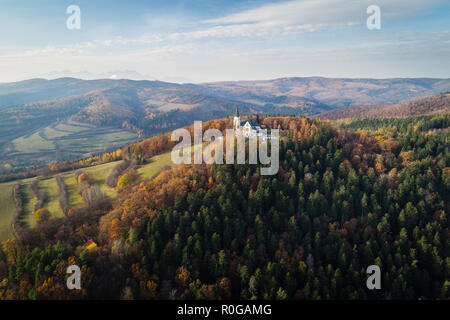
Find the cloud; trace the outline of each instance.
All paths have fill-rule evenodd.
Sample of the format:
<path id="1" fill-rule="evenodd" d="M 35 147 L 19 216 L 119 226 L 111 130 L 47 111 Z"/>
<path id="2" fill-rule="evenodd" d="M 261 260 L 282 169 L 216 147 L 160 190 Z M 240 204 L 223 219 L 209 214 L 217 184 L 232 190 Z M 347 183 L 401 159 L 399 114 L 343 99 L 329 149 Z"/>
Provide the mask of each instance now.
<path id="1" fill-rule="evenodd" d="M 205 39 L 243 38 L 284 36 L 327 29 L 351 27 L 365 24 L 367 17 L 366 8 L 375 2 L 381 9 L 382 21 L 410 17 L 446 2 L 442 0 L 342 0 L 294 0 L 280 3 L 269 4 L 217 18 L 202 21 L 196 24 L 192 22 L 188 23 L 191 29 L 187 31 L 146 34 L 132 38 L 116 37 L 112 39 L 93 40 L 84 43 L 65 46 L 51 46 L 20 53 L 24 55 L 57 54 L 84 54 L 88 51 L 105 49 L 109 50 L 113 47 L 121 47 L 130 49 L 134 46 L 165 45 L 182 41 L 195 41 Z"/>
<path id="2" fill-rule="evenodd" d="M 31 74 L 46 74 L 50 70 L 89 70 L 96 74 L 121 77 L 120 73 L 108 71 L 117 70 L 117 66 L 150 74 L 158 78 L 183 76 L 198 81 L 266 78 L 299 75 L 349 76 L 358 75 L 389 76 L 410 75 L 443 76 L 449 65 L 448 59 L 450 31 L 432 31 L 425 29 L 420 33 L 414 26 L 414 19 L 409 20 L 412 27 L 405 30 L 405 23 L 395 32 L 348 32 L 345 28 L 366 24 L 366 8 L 373 3 L 381 7 L 382 22 L 394 19 L 410 18 L 436 7 L 445 1 L 439 0 L 297 0 L 280 3 L 261 5 L 253 9 L 245 10 L 203 21 L 190 21 L 188 25 L 177 29 L 175 21 L 172 28 L 146 31 L 152 28 L 144 27 L 133 37 L 113 37 L 109 39 L 88 39 L 84 42 L 38 47 L 0 47 L 0 80 L 26 78 Z M 329 30 L 333 32 L 301 37 L 296 43 L 282 36 L 316 31 Z M 246 41 L 253 37 L 256 41 Z"/>
<path id="3" fill-rule="evenodd" d="M 204 24 L 216 25 L 215 27 L 208 29 L 204 33 L 217 35 L 221 32 L 226 35 L 239 35 L 246 36 L 250 34 L 261 33 L 266 34 L 275 32 L 280 33 L 310 31 L 321 29 L 364 24 L 367 17 L 366 10 L 369 5 L 374 4 L 380 6 L 383 19 L 394 19 L 412 16 L 446 2 L 442 0 L 430 0 L 426 1 L 420 0 L 376 0 L 296 0 L 286 2 L 266 5 L 221 17 L 203 21 Z"/>
<path id="4" fill-rule="evenodd" d="M 92 41 L 91 45 L 97 45 L 103 47 L 138 45 L 152 45 L 165 42 L 188 41 L 201 40 L 207 38 L 215 39 L 247 37 L 262 37 L 295 34 L 335 28 L 341 28 L 364 25 L 368 16 L 366 10 L 369 5 L 375 4 L 380 6 L 383 21 L 414 16 L 427 10 L 436 7 L 445 2 L 445 0 L 374 0 L 296 0 L 265 5 L 259 7 L 212 19 L 200 21 L 200 23 L 186 22 L 190 30 L 184 31 L 161 32 L 143 35 L 139 37 L 126 39 L 119 37 L 112 39 Z"/>

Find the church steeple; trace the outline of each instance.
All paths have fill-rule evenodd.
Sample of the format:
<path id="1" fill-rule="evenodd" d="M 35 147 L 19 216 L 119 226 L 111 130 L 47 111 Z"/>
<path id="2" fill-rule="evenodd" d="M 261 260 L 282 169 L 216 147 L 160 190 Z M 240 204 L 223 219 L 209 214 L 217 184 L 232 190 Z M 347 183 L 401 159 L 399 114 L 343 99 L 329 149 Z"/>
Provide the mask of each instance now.
<path id="1" fill-rule="evenodd" d="M 235 132 L 239 130 L 240 130 L 240 119 L 238 106 L 236 105 L 235 113 L 234 115 L 233 124 Z"/>

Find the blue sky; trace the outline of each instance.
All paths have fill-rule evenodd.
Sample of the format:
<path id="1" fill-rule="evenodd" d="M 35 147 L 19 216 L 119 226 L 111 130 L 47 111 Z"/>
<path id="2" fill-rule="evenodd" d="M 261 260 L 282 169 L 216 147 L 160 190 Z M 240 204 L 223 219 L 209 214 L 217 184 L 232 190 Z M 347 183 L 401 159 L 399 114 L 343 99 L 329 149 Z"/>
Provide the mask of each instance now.
<path id="1" fill-rule="evenodd" d="M 84 78 L 113 77 L 143 78 L 185 82 L 198 82 L 228 80 L 250 80 L 294 76 L 360 77 L 382 78 L 397 77 L 450 77 L 450 5 L 448 0 L 316 0 L 264 1 L 206 0 L 185 1 L 175 0 L 129 1 L 83 0 L 0 0 L 0 83 L 36 77 L 53 78 L 63 76 L 75 76 Z M 381 30 L 368 30 L 366 26 L 366 8 L 373 3 L 381 8 Z M 66 7 L 75 4 L 81 8 L 81 30 L 66 29 Z"/>

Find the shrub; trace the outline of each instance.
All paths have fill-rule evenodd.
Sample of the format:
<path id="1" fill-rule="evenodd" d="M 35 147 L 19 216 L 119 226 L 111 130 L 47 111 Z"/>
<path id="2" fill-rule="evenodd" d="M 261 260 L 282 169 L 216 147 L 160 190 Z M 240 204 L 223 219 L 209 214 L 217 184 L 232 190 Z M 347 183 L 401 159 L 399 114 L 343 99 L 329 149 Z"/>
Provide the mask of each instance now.
<path id="1" fill-rule="evenodd" d="M 95 205 L 100 202 L 100 201 L 105 199 L 105 195 L 103 191 L 96 185 L 92 186 L 90 186 L 85 189 L 82 193 L 82 198 L 85 203 L 88 207 L 91 207 Z"/>
<path id="2" fill-rule="evenodd" d="M 78 177 L 78 184 L 89 183 L 89 177 L 88 173 L 85 172 L 85 173 L 80 174 Z"/>
<path id="3" fill-rule="evenodd" d="M 47 220 L 49 219 L 51 214 L 50 213 L 47 209 L 43 208 L 41 208 L 37 210 L 34 215 L 35 215 L 35 220 L 38 221 L 42 221 Z"/>
<path id="4" fill-rule="evenodd" d="M 129 168 L 134 166 L 134 161 L 127 159 L 128 160 L 124 160 L 116 165 L 111 171 L 109 175 L 106 180 L 106 184 L 111 187 L 113 187 L 117 186 L 117 183 L 120 176 Z"/>
<path id="5" fill-rule="evenodd" d="M 67 199 L 67 192 L 64 184 L 62 180 L 61 176 L 57 175 L 56 178 L 57 183 L 59 190 L 59 204 L 61 209 L 65 215 L 67 215 L 69 208 L 68 202 Z"/>
<path id="6" fill-rule="evenodd" d="M 39 184 L 39 180 L 35 180 L 30 186 L 36 197 L 37 201 L 35 205 L 35 209 L 34 210 L 36 211 L 42 208 L 43 207 L 46 196 L 45 192 L 43 189 L 39 189 L 38 182 Z"/>
<path id="7" fill-rule="evenodd" d="M 132 184 L 136 181 L 135 175 L 134 175 L 131 173 L 126 173 L 120 177 L 117 184 L 117 190 L 120 190 Z"/>

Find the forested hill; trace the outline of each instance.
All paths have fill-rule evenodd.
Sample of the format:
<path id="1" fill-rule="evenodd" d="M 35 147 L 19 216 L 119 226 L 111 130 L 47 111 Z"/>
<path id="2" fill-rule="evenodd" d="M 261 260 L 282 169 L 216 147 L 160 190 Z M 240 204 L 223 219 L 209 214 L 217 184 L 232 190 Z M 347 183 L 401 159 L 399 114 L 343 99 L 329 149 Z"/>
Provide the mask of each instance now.
<path id="1" fill-rule="evenodd" d="M 89 207 L 75 209 L 64 219 L 39 219 L 35 228 L 24 230 L 18 239 L 4 242 L 0 250 L 0 298 L 50 299 L 79 298 L 165 299 L 169 298 L 216 299 L 449 299 L 450 246 L 448 223 L 450 179 L 449 131 L 442 125 L 448 124 L 449 116 L 420 118 L 421 126 L 410 119 L 396 131 L 343 129 L 325 122 L 295 117 L 261 118 L 268 127 L 282 129 L 279 173 L 274 176 L 260 176 L 258 165 L 180 165 L 164 171 L 151 181 L 139 181 L 122 189 L 114 202 L 94 203 Z M 66 267 L 72 264 L 82 265 L 82 291 L 68 291 L 65 287 Z M 374 264 L 379 265 L 382 271 L 382 290 L 366 290 L 366 267 Z M 97 246 L 84 246 L 91 238 Z"/>
<path id="2" fill-rule="evenodd" d="M 446 114 L 450 114 L 450 92 L 438 95 L 429 97 L 420 98 L 409 101 L 396 104 L 383 105 L 379 106 L 361 106 L 337 109 L 320 114 L 321 119 L 334 120 L 348 118 L 398 118 L 411 117 L 423 115 Z"/>
<path id="3" fill-rule="evenodd" d="M 0 84 L 0 173 L 9 173 L 57 162 L 88 157 L 123 146 L 133 141 L 192 124 L 194 120 L 206 121 L 231 116 L 237 105 L 242 115 L 281 115 L 312 116 L 341 107 L 350 107 L 360 105 L 380 105 L 390 103 L 399 103 L 410 99 L 433 95 L 450 90 L 450 79 L 338 79 L 315 77 L 301 78 L 297 77 L 258 81 L 244 81 L 195 84 L 180 84 L 157 81 L 135 81 L 124 79 L 85 80 L 70 78 L 63 78 L 51 80 L 37 79 Z"/>
<path id="4" fill-rule="evenodd" d="M 235 81 L 208 83 L 192 86 L 197 90 L 222 97 L 261 102 L 273 100 L 273 102 L 299 98 L 304 98 L 320 102 L 333 108 L 338 108 L 365 105 L 382 105 L 396 103 L 426 96 L 434 95 L 449 91 L 450 79 L 412 78 L 372 79 L 358 78 L 335 78 L 313 77 L 289 77 L 270 80 L 250 81 Z"/>

